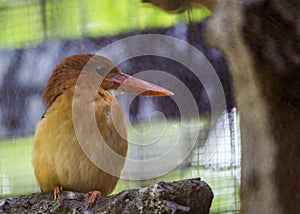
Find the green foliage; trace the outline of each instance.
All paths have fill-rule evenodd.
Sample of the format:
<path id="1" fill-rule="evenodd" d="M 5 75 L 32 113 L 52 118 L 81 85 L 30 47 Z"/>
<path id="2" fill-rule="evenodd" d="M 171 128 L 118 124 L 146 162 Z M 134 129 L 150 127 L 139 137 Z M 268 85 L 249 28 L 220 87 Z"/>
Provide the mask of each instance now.
<path id="1" fill-rule="evenodd" d="M 140 3 L 140 0 L 120 0 L 116 1 L 104 0 L 92 0 L 82 1 L 68 0 L 52 1 L 48 0 L 40 1 L 35 0 L 25 1 L 16 1 L 18 0 L 6 1 L 2 0 L 0 3 L 0 48 L 20 48 L 40 43 L 48 39 L 72 39 L 84 37 L 94 37 L 112 35 L 126 32 L 134 30 L 141 30 L 159 27 L 169 27 L 175 24 L 179 21 L 187 21 L 188 17 L 187 12 L 180 14 L 170 14 L 149 5 Z M 199 21 L 209 15 L 209 11 L 202 8 L 196 8 L 191 12 L 193 15 L 193 21 Z"/>

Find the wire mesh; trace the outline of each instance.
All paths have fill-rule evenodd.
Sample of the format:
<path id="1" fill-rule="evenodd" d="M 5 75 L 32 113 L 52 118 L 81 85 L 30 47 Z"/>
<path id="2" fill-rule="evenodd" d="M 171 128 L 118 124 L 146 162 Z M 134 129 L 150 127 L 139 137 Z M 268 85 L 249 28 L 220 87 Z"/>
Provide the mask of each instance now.
<path id="1" fill-rule="evenodd" d="M 134 141 L 138 140 L 138 135 L 134 134 L 136 130 L 149 130 L 145 121 L 134 123 L 148 118 L 145 112 L 147 107 L 149 115 L 155 110 L 162 111 L 170 121 L 171 131 L 166 134 L 166 140 L 156 148 L 151 150 L 156 152 L 153 156 L 158 155 L 174 141 L 174 135 L 180 127 L 180 123 L 184 124 L 185 143 L 189 143 L 191 136 L 198 135 L 198 140 L 192 152 L 178 167 L 167 174 L 153 179 L 140 181 L 124 180 L 120 181 L 115 192 L 134 187 L 149 185 L 160 180 L 171 181 L 185 178 L 200 177 L 210 185 L 214 193 L 214 199 L 210 213 L 236 213 L 239 209 L 240 163 L 240 135 L 238 114 L 232 104 L 230 86 L 226 63 L 219 52 L 206 46 L 202 38 L 202 24 L 196 24 L 192 26 L 182 22 L 186 14 L 170 15 L 158 10 L 140 5 L 138 0 L 134 1 L 124 0 L 114 3 L 110 1 L 59 1 L 33 0 L 31 1 L 0 1 L 0 62 L 2 69 L 0 76 L 0 140 L 0 198 L 12 195 L 36 192 L 40 190 L 35 180 L 31 160 L 33 135 L 35 127 L 45 108 L 41 100 L 42 89 L 52 69 L 63 57 L 76 53 L 92 53 L 112 42 L 129 36 L 145 33 L 157 33 L 165 35 L 171 35 L 189 42 L 207 56 L 215 68 L 223 85 L 228 105 L 224 113 L 210 130 L 208 124 L 209 116 L 203 116 L 199 122 L 192 119 L 185 121 L 180 121 L 180 113 L 171 100 L 154 100 L 148 104 L 141 99 L 135 100 L 127 118 L 128 121 L 133 121 L 134 125 L 129 128 L 129 140 Z M 129 67 L 133 70 L 157 69 L 166 70 L 187 84 L 192 92 L 197 103 L 201 115 L 209 115 L 209 104 L 206 93 L 202 86 L 182 65 L 162 59 L 148 56 L 140 60 L 127 62 L 120 66 L 125 69 Z M 141 150 L 132 147 L 129 152 L 133 157 L 148 158 L 149 150 Z M 194 13 L 201 19 L 209 14 L 204 9 Z M 122 105 L 127 105 L 126 97 L 118 99 Z M 155 128 L 159 130 L 161 126 L 158 121 Z M 200 125 L 200 132 L 195 128 Z"/>

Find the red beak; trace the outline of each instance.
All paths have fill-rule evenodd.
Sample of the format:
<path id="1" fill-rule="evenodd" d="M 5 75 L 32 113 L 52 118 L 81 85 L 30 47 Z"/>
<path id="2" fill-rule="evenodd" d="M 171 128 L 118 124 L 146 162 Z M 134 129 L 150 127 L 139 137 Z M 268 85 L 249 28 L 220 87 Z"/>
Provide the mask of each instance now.
<path id="1" fill-rule="evenodd" d="M 113 89 L 123 92 L 131 94 L 133 94 L 145 96 L 169 96 L 174 94 L 170 91 L 156 85 L 150 83 L 131 76 L 121 73 L 122 74 L 117 74 L 109 77 L 107 80 L 113 83 Z"/>

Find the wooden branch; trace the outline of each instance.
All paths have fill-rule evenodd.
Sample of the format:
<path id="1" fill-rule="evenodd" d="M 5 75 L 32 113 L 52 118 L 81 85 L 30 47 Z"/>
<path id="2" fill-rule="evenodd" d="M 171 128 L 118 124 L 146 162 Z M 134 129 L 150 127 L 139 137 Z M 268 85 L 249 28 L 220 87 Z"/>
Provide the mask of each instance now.
<path id="1" fill-rule="evenodd" d="M 216 3 L 216 0 L 141 0 L 142 3 L 150 3 L 157 7 L 170 13 L 179 13 L 192 8 L 192 7 L 199 6 L 203 6 L 207 8 L 212 11 Z"/>
<path id="2" fill-rule="evenodd" d="M 149 187 L 145 188 L 126 190 L 120 193 L 106 197 L 99 197 L 90 211 L 90 213 L 131 213 L 129 214 L 141 213 L 209 213 L 210 206 L 213 198 L 213 194 L 211 188 L 199 178 L 190 179 L 167 183 L 165 182 L 160 182 Z M 67 191 L 63 191 L 59 199 L 54 202 L 52 193 L 35 193 L 30 195 L 20 196 L 15 196 L 3 199 L 0 202 L 0 213 L 81 213 L 86 212 L 86 208 L 89 198 L 87 194 Z"/>

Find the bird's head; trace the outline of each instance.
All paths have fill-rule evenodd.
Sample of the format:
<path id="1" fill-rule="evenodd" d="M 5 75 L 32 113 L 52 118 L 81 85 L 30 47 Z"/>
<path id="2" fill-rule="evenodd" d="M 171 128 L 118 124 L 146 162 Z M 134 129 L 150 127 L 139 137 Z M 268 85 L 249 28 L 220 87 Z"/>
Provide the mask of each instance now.
<path id="1" fill-rule="evenodd" d="M 64 58 L 56 67 L 53 71 L 45 87 L 43 98 L 44 101 L 48 106 L 52 104 L 58 96 L 66 91 L 74 89 L 78 79 L 81 74 L 89 76 L 94 79 L 100 79 L 101 83 L 99 90 L 110 90 L 145 96 L 168 96 L 173 95 L 173 93 L 161 87 L 125 74 L 107 58 L 92 54 L 83 54 L 81 55 L 74 55 Z"/>

